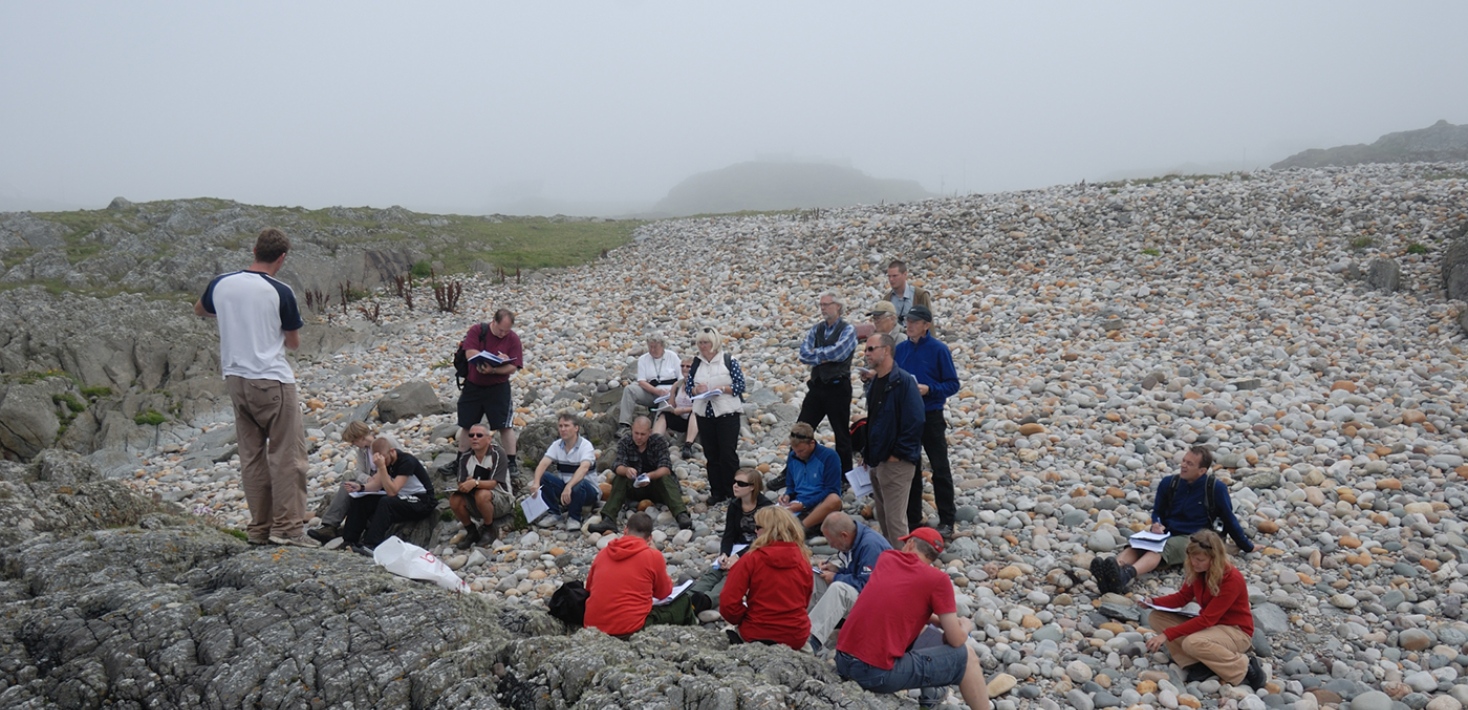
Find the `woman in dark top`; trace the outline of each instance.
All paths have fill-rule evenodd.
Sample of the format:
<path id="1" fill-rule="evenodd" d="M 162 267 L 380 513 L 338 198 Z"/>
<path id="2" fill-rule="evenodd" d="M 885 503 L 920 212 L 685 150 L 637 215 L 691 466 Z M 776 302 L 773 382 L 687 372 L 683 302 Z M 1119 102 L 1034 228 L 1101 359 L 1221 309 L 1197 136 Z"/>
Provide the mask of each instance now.
<path id="1" fill-rule="evenodd" d="M 763 483 L 761 473 L 755 468 L 740 468 L 735 471 L 731 488 L 732 498 L 728 504 L 725 527 L 721 540 L 721 554 L 714 563 L 714 567 L 700 577 L 691 588 L 695 609 L 700 612 L 710 609 L 717 609 L 727 572 L 739 558 L 739 553 L 757 538 L 755 514 L 759 509 L 775 504 L 763 494 Z"/>

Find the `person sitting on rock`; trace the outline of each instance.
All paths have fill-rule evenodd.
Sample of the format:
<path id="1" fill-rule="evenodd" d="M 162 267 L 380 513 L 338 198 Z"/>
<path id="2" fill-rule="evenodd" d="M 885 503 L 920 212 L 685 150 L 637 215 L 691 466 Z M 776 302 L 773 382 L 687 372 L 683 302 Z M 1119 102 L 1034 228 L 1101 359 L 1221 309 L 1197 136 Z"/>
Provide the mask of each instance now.
<path id="1" fill-rule="evenodd" d="M 465 535 L 457 545 L 458 549 L 465 550 L 478 543 L 489 545 L 498 538 L 499 531 L 494 522 L 498 518 L 513 514 L 514 502 L 506 454 L 493 440 L 491 430 L 481 422 L 470 426 L 467 434 L 470 448 L 459 455 L 455 466 L 458 484 L 449 497 L 450 506 L 455 516 L 465 529 Z M 478 516 L 484 523 L 482 530 L 473 520 Z"/>
<path id="2" fill-rule="evenodd" d="M 811 647 L 818 652 L 829 642 L 829 637 L 839 623 L 846 617 L 868 580 L 882 552 L 892 549 L 890 543 L 877 531 L 865 525 L 857 524 L 848 514 L 838 511 L 827 517 L 822 525 L 822 532 L 831 546 L 840 552 L 839 562 L 827 561 L 817 574 L 809 614 L 811 622 Z"/>
<path id="3" fill-rule="evenodd" d="M 838 635 L 836 663 L 838 674 L 872 692 L 891 693 L 913 688 L 938 688 L 957 684 L 965 703 L 973 710 L 990 708 L 982 666 L 974 650 L 966 644 L 974 627 L 970 620 L 958 616 L 954 587 L 947 574 L 935 566 L 944 547 L 943 539 L 934 528 L 919 528 L 902 538 L 903 549 L 881 552 L 877 564 Z M 914 643 L 935 615 L 942 634 L 942 644 L 913 649 Z"/>
<path id="4" fill-rule="evenodd" d="M 654 402 L 658 398 L 670 395 L 675 382 L 681 378 L 680 365 L 681 361 L 676 352 L 666 349 L 666 338 L 661 333 L 653 332 L 646 337 L 647 352 L 639 357 L 637 363 L 637 381 L 623 389 L 620 402 L 618 436 L 624 435 L 630 429 L 637 405 L 655 410 Z"/>
<path id="5" fill-rule="evenodd" d="M 663 605 L 655 605 L 653 600 L 666 598 L 673 590 L 664 555 L 649 544 L 653 528 L 652 517 L 640 512 L 629 516 L 624 534 L 611 541 L 593 560 L 585 582 L 589 595 L 586 601 L 584 623 L 587 628 L 596 628 L 609 635 L 625 639 L 649 624 L 669 624 L 688 625 L 695 622 L 690 595 L 683 594 Z"/>
<path id="6" fill-rule="evenodd" d="M 742 467 L 736 470 L 731 490 L 733 497 L 728 504 L 725 527 L 721 535 L 720 554 L 712 567 L 697 579 L 689 590 L 694 596 L 695 611 L 701 612 L 717 608 L 727 576 L 728 570 L 739 560 L 740 556 L 757 537 L 756 513 L 761 509 L 775 504 L 763 491 L 762 476 L 756 468 Z"/>
<path id="7" fill-rule="evenodd" d="M 788 493 L 780 497 L 779 504 L 797 516 L 802 522 L 807 538 L 814 537 L 828 515 L 842 509 L 841 490 L 842 475 L 840 459 L 835 451 L 816 442 L 812 424 L 798 422 L 792 426 L 789 438 L 789 450 L 783 474 Z"/>
<path id="8" fill-rule="evenodd" d="M 1095 557 L 1091 563 L 1091 571 L 1101 593 L 1122 593 L 1138 578 L 1154 570 L 1159 564 L 1178 565 L 1185 561 L 1189 535 L 1219 522 L 1244 553 L 1252 552 L 1254 547 L 1235 516 L 1227 486 L 1224 482 L 1207 473 L 1212 463 L 1212 455 L 1206 448 L 1196 445 L 1183 456 L 1179 474 L 1164 477 L 1158 486 L 1153 504 L 1151 533 L 1169 533 L 1162 552 L 1142 551 L 1129 547 L 1115 558 Z"/>
<path id="9" fill-rule="evenodd" d="M 601 521 L 587 527 L 588 532 L 602 533 L 614 531 L 622 508 L 628 499 L 649 500 L 666 505 L 675 518 L 680 529 L 692 529 L 692 522 L 676 476 L 672 472 L 668 446 L 664 438 L 651 436 L 652 424 L 647 416 L 639 416 L 633 421 L 631 431 L 619 440 L 613 472 L 614 476 L 610 492 L 601 513 Z"/>
<path id="10" fill-rule="evenodd" d="M 1257 659 L 1246 652 L 1251 648 L 1254 623 L 1247 585 L 1242 573 L 1231 563 L 1222 538 L 1211 530 L 1201 530 L 1188 537 L 1186 548 L 1186 581 L 1177 593 L 1152 598 L 1151 604 L 1156 607 L 1180 608 L 1195 600 L 1200 606 L 1199 615 L 1192 617 L 1157 609 L 1151 609 L 1147 625 L 1157 632 L 1146 641 L 1147 650 L 1156 653 L 1165 643 L 1174 662 L 1186 670 L 1186 682 L 1199 682 L 1216 675 L 1227 683 L 1261 689 L 1267 679 Z"/>
<path id="11" fill-rule="evenodd" d="M 681 365 L 681 377 L 674 385 L 671 406 L 660 411 L 655 420 L 653 430 L 654 435 L 663 436 L 670 430 L 681 434 L 680 457 L 686 461 L 691 460 L 694 455 L 693 445 L 698 436 L 698 428 L 696 420 L 693 416 L 693 402 L 685 390 L 684 385 L 692 363 L 692 359 L 685 359 Z"/>
<path id="12" fill-rule="evenodd" d="M 352 499 L 341 535 L 354 552 L 370 556 L 377 545 L 387 538 L 390 527 L 397 523 L 418 521 L 429 517 L 438 506 L 432 481 L 423 465 L 416 457 L 392 446 L 386 438 L 378 438 L 372 445 L 372 457 L 376 472 L 363 486 L 365 495 Z"/>
<path id="13" fill-rule="evenodd" d="M 567 530 L 580 530 L 584 508 L 594 504 L 601 494 L 598 487 L 587 478 L 595 462 L 595 450 L 590 441 L 579 435 L 580 427 L 576 416 L 568 412 L 558 415 L 557 428 L 560 438 L 550 444 L 536 469 L 530 487 L 529 496 L 540 496 L 550 510 L 535 523 L 544 528 L 554 527 L 564 520 Z M 556 470 L 548 474 L 548 469 L 554 466 Z"/>
<path id="14" fill-rule="evenodd" d="M 804 648 L 810 635 L 810 621 L 806 613 L 812 589 L 810 552 L 805 544 L 802 526 L 792 513 L 778 506 L 770 506 L 756 511 L 757 537 L 728 573 L 719 608 L 724 619 L 738 628 L 728 633 L 731 641 L 783 644 L 797 650 Z"/>
<path id="15" fill-rule="evenodd" d="M 356 456 L 357 472 L 354 480 L 344 481 L 334 493 L 328 508 L 321 518 L 321 525 L 307 531 L 307 535 L 322 543 L 327 543 L 338 537 L 340 527 L 347 514 L 352 499 L 350 494 L 362 490 L 363 486 L 372 476 L 376 470 L 372 461 L 371 450 L 372 443 L 379 437 L 386 439 L 391 447 L 396 448 L 397 444 L 388 434 L 376 434 L 366 422 L 352 421 L 342 430 L 341 439 L 357 448 Z"/>

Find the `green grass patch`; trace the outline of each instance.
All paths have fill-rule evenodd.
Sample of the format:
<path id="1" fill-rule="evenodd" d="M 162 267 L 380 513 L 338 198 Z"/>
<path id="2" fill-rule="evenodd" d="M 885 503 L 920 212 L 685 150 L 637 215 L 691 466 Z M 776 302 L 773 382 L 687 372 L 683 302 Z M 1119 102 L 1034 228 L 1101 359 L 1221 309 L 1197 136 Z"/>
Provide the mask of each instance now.
<path id="1" fill-rule="evenodd" d="M 75 382 L 76 378 L 68 373 L 58 370 L 51 369 L 42 371 L 29 371 L 16 374 L 11 376 L 11 381 L 20 384 L 34 384 L 46 380 L 54 378 L 61 378 L 70 380 Z"/>
<path id="2" fill-rule="evenodd" d="M 410 273 L 414 278 L 421 279 L 425 279 L 429 278 L 433 271 L 430 262 L 420 260 L 412 265 Z"/>
<path id="3" fill-rule="evenodd" d="M 231 528 L 221 528 L 222 531 L 244 542 L 248 542 L 248 534 L 244 531 Z"/>
<path id="4" fill-rule="evenodd" d="M 87 387 L 85 386 L 80 388 L 80 393 L 84 396 L 93 399 L 110 396 L 113 390 L 108 386 L 95 386 Z"/>
<path id="5" fill-rule="evenodd" d="M 1142 253 L 1146 255 L 1155 257 L 1160 256 L 1160 250 L 1155 248 L 1146 248 L 1141 250 L 1141 254 Z"/>
<path id="6" fill-rule="evenodd" d="M 1355 250 L 1362 250 L 1374 246 L 1375 242 L 1374 238 L 1364 235 L 1352 239 L 1350 243 L 1350 247 Z"/>
<path id="7" fill-rule="evenodd" d="M 142 425 L 150 425 L 157 426 L 167 421 L 167 417 L 163 414 L 152 409 L 150 409 L 135 415 L 134 420 L 135 424 Z"/>
<path id="8" fill-rule="evenodd" d="M 1406 253 L 1411 254 L 1425 254 L 1429 252 L 1429 248 L 1422 244 L 1413 242 L 1406 247 Z"/>
<path id="9" fill-rule="evenodd" d="M 85 410 L 87 405 L 76 397 L 70 393 L 60 393 L 52 395 L 52 401 L 58 404 L 63 404 L 73 413 L 79 413 Z"/>

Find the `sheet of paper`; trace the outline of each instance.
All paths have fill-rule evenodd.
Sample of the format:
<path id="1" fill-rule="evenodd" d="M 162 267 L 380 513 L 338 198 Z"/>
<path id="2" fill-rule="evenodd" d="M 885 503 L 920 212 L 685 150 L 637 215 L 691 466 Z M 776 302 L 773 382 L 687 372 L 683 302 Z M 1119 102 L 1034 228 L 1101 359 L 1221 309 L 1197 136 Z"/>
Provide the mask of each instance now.
<path id="1" fill-rule="evenodd" d="M 672 395 L 663 395 L 652 400 L 654 404 L 661 404 L 667 402 Z"/>
<path id="2" fill-rule="evenodd" d="M 549 511 L 549 507 L 542 499 L 538 493 L 535 495 L 529 496 L 521 501 L 521 506 L 527 522 L 533 522 Z"/>
<path id="3" fill-rule="evenodd" d="M 376 490 L 374 491 L 358 491 L 349 493 L 350 498 L 360 498 L 368 496 L 381 495 L 386 495 L 386 490 Z"/>
<path id="4" fill-rule="evenodd" d="M 1133 548 L 1144 551 L 1163 552 L 1168 534 L 1161 534 L 1161 539 L 1158 539 L 1158 534 L 1147 532 L 1133 534 L 1129 539 L 1129 545 Z"/>
<path id="5" fill-rule="evenodd" d="M 851 485 L 853 493 L 858 497 L 872 496 L 873 488 L 870 478 L 869 470 L 863 465 L 858 465 L 846 473 L 846 477 Z"/>
<path id="6" fill-rule="evenodd" d="M 664 606 L 670 603 L 693 584 L 694 580 L 691 579 L 679 585 L 675 586 L 669 596 L 661 599 L 654 598 L 653 606 Z"/>
<path id="7" fill-rule="evenodd" d="M 692 401 L 701 401 L 710 399 L 719 396 L 723 393 L 718 390 L 710 390 L 703 393 L 697 394 L 692 397 Z"/>
<path id="8" fill-rule="evenodd" d="M 1143 600 L 1142 604 L 1156 610 L 1174 613 L 1184 616 L 1191 617 L 1197 616 L 1198 612 L 1189 609 L 1185 607 L 1169 607 L 1155 604 L 1148 600 Z"/>

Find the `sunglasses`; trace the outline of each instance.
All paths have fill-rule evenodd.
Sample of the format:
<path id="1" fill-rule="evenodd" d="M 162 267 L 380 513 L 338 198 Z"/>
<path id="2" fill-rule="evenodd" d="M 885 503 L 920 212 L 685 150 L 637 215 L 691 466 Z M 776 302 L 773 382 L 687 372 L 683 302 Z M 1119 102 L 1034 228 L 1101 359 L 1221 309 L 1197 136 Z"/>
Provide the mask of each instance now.
<path id="1" fill-rule="evenodd" d="M 489 435 L 482 433 L 467 433 L 468 438 L 483 438 Z"/>
<path id="2" fill-rule="evenodd" d="M 864 352 L 872 352 L 879 349 L 888 347 L 884 345 L 879 345 L 877 346 L 869 346 L 865 347 Z"/>
<path id="3" fill-rule="evenodd" d="M 1211 551 L 1212 549 L 1211 543 L 1205 538 L 1195 537 L 1190 537 L 1190 543 L 1197 545 L 1200 549 Z"/>
<path id="4" fill-rule="evenodd" d="M 752 485 L 749 481 L 733 480 L 733 486 L 738 487 L 749 487 Z"/>

